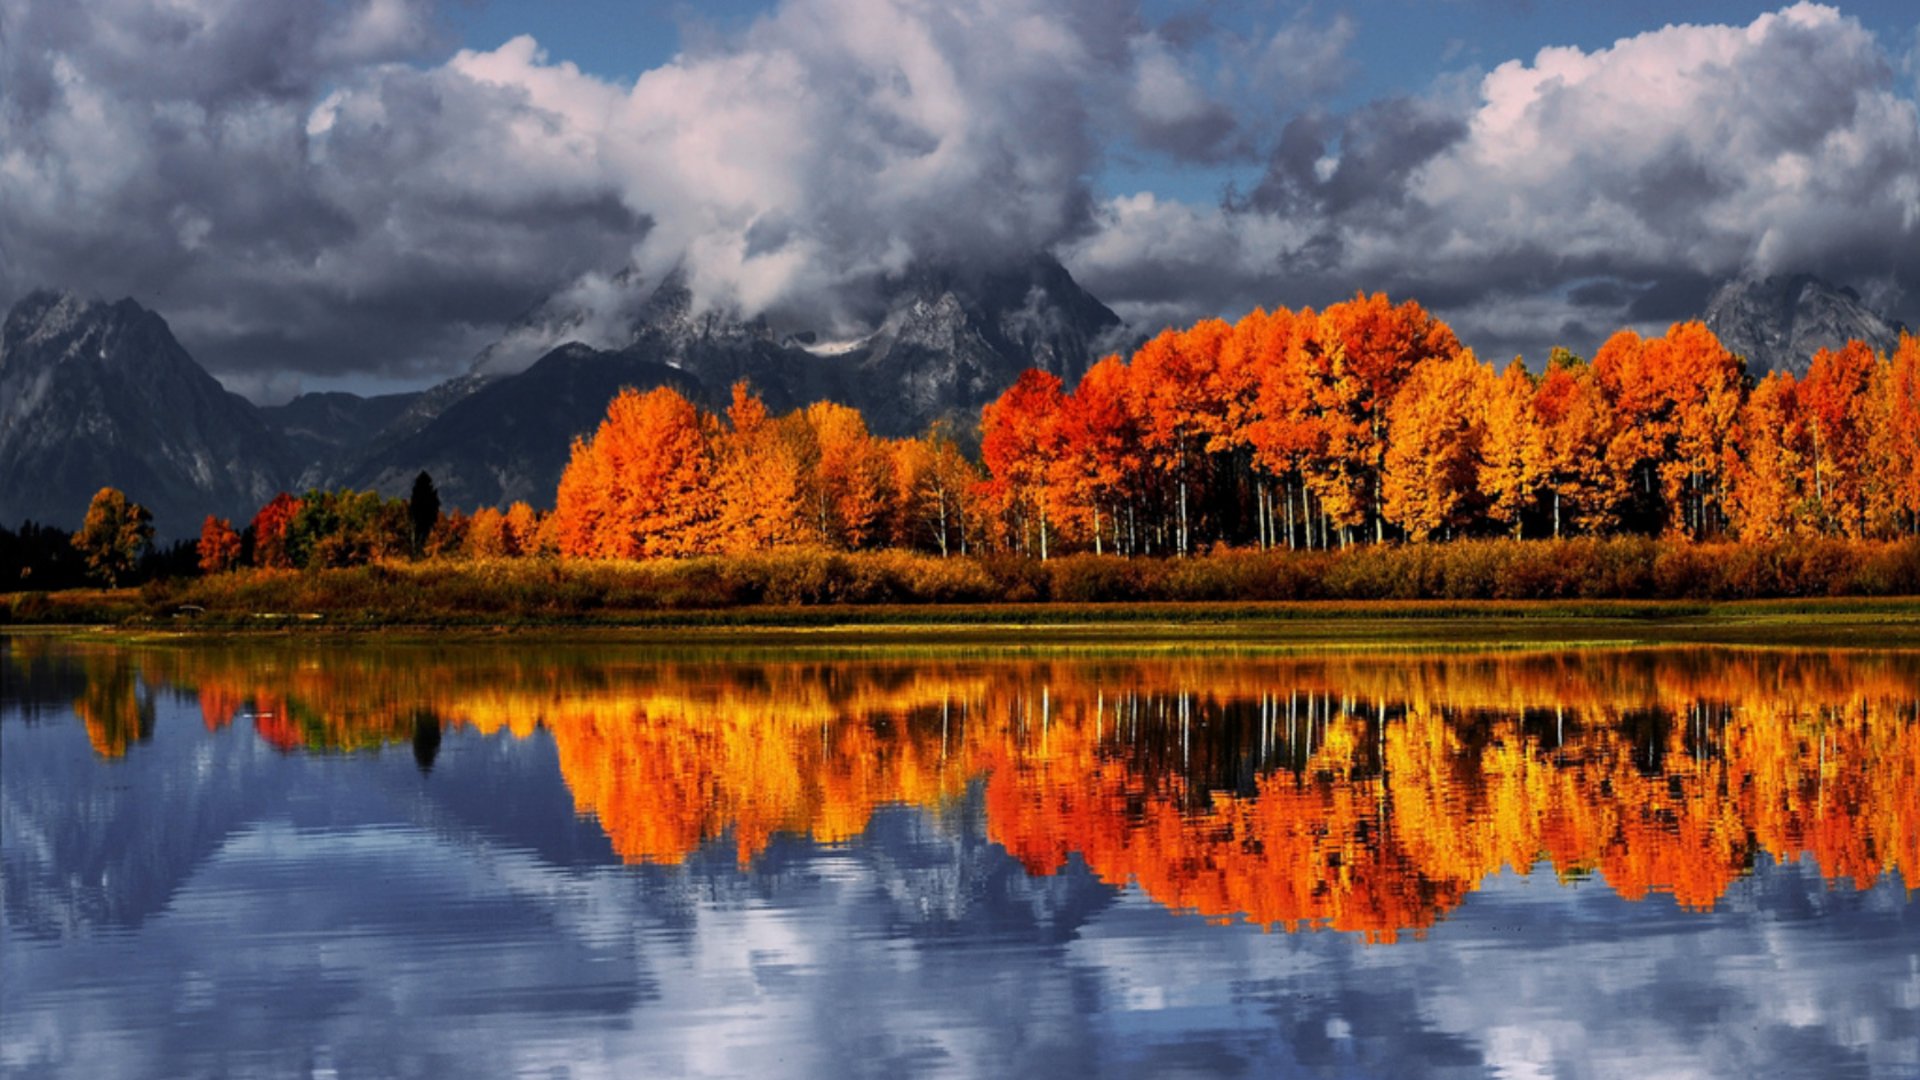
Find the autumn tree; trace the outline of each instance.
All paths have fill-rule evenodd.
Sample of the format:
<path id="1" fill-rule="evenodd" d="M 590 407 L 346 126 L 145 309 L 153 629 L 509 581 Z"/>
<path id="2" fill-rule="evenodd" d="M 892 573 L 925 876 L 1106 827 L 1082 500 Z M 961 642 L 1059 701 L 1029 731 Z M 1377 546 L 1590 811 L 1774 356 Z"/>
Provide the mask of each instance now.
<path id="1" fill-rule="evenodd" d="M 1671 405 L 1673 431 L 1657 468 L 1669 514 L 1665 523 L 1668 530 L 1698 538 L 1717 530 L 1724 517 L 1725 452 L 1737 420 L 1745 392 L 1746 374 L 1744 363 L 1725 348 L 1703 322 L 1691 321 L 1674 325 L 1653 347 L 1654 361 L 1663 372 L 1667 397 Z"/>
<path id="2" fill-rule="evenodd" d="M 1645 339 L 1630 329 L 1617 332 L 1595 353 L 1594 374 L 1614 416 L 1614 426 L 1605 451 L 1610 483 L 1622 521 L 1651 532 L 1662 530 L 1696 537 L 1708 532 L 1718 519 L 1723 480 L 1718 471 L 1741 404 L 1745 379 L 1743 366 L 1700 321 L 1675 323 L 1662 338 Z"/>
<path id="3" fill-rule="evenodd" d="M 1851 341 L 1838 351 L 1824 349 L 1817 351 L 1798 393 L 1811 439 L 1811 489 L 1819 513 L 1821 531 L 1857 537 L 1867 534 L 1868 478 L 1866 470 L 1871 419 L 1867 396 L 1875 376 L 1876 356 L 1863 342 Z"/>
<path id="4" fill-rule="evenodd" d="M 411 551 L 411 522 L 406 501 L 381 497 L 376 491 L 314 490 L 305 493 L 284 531 L 285 551 L 293 566 L 325 568 L 354 566 L 405 556 Z"/>
<path id="5" fill-rule="evenodd" d="M 1466 349 L 1449 359 L 1427 361 L 1416 366 L 1389 408 L 1382 494 L 1382 514 L 1416 541 L 1465 526 L 1480 509 L 1484 500 L 1478 486 L 1482 446 L 1486 437 L 1485 402 L 1495 377 Z"/>
<path id="6" fill-rule="evenodd" d="M 1920 338 L 1904 332 L 1890 361 L 1880 365 L 1873 392 L 1869 473 L 1878 479 L 1890 531 L 1920 532 Z"/>
<path id="7" fill-rule="evenodd" d="M 1091 537 L 1096 554 L 1108 550 L 1108 534 L 1114 551 L 1129 549 L 1122 542 L 1122 507 L 1132 501 L 1134 483 L 1144 465 L 1141 426 L 1135 413 L 1129 387 L 1130 369 L 1116 356 L 1107 356 L 1090 368 L 1073 392 L 1063 398 L 1059 418 L 1059 453 L 1052 466 L 1048 487 L 1060 512 L 1082 522 L 1079 532 Z"/>
<path id="8" fill-rule="evenodd" d="M 197 547 L 198 565 L 203 572 L 210 574 L 224 573 L 237 565 L 242 553 L 242 539 L 229 520 L 209 514 L 204 521 Z"/>
<path id="9" fill-rule="evenodd" d="M 508 529 L 506 515 L 493 506 L 483 506 L 475 511 L 469 520 L 463 547 L 464 554 L 472 558 L 492 558 L 511 557 L 519 554 L 515 539 Z"/>
<path id="10" fill-rule="evenodd" d="M 1179 555 L 1191 554 L 1193 547 L 1194 486 L 1204 481 L 1210 446 L 1223 433 L 1227 409 L 1214 390 L 1220 383 L 1218 367 L 1231 328 L 1221 320 L 1210 318 L 1186 330 L 1166 330 L 1145 344 L 1133 357 L 1129 382 L 1131 412 L 1139 418 L 1141 438 L 1148 465 L 1169 479 L 1173 493 L 1170 547 Z"/>
<path id="11" fill-rule="evenodd" d="M 462 549 L 467 556 L 477 558 L 518 557 L 535 554 L 539 549 L 539 515 L 525 501 L 515 501 L 505 512 L 493 507 L 481 507 L 467 520 Z"/>
<path id="12" fill-rule="evenodd" d="M 1256 394 L 1246 431 L 1256 466 L 1263 475 L 1279 482 L 1282 492 L 1278 524 L 1268 526 L 1275 542 L 1283 531 L 1289 547 L 1312 546 L 1313 516 L 1305 481 L 1308 473 L 1323 456 L 1329 435 L 1318 403 L 1317 384 L 1311 364 L 1317 353 L 1318 316 L 1309 308 L 1296 314 L 1282 309 L 1270 313 L 1254 312 L 1235 331 L 1247 336 Z"/>
<path id="13" fill-rule="evenodd" d="M 1772 372 L 1756 386 L 1744 404 L 1729 450 L 1729 516 L 1740 537 L 1750 540 L 1774 540 L 1809 527 L 1816 506 L 1803 482 L 1811 476 L 1812 438 L 1800 406 L 1797 382 L 1790 373 Z"/>
<path id="14" fill-rule="evenodd" d="M 931 548 L 944 557 L 955 551 L 966 553 L 970 520 L 973 516 L 969 493 L 980 481 L 979 471 L 964 457 L 946 422 L 937 422 L 921 437 L 898 440 L 893 444 L 894 490 L 899 494 L 894 535 L 896 544 L 908 547 L 920 546 L 920 537 L 931 537 Z"/>
<path id="15" fill-rule="evenodd" d="M 709 549 L 714 500 L 711 486 L 713 425 L 677 390 L 662 386 L 644 394 L 628 387 L 610 402 L 607 415 L 591 439 L 576 439 L 559 487 L 555 513 L 561 553 L 575 557 L 632 558 L 688 555 Z"/>
<path id="16" fill-rule="evenodd" d="M 541 514 L 525 501 L 515 501 L 508 507 L 504 517 L 504 531 L 515 555 L 528 556 L 541 553 Z"/>
<path id="17" fill-rule="evenodd" d="M 1037 525 L 1039 555 L 1044 561 L 1049 555 L 1049 528 L 1048 513 L 1050 475 L 1061 452 L 1060 420 L 1063 396 L 1059 377 L 1030 367 L 996 400 L 982 408 L 982 459 L 992 479 L 988 490 L 1013 520 L 1018 545 L 1026 550 L 1028 533 Z"/>
<path id="18" fill-rule="evenodd" d="M 1602 457 L 1613 505 L 1609 508 L 1616 520 L 1632 523 L 1657 523 L 1665 517 L 1659 503 L 1658 468 L 1671 438 L 1671 419 L 1664 381 L 1646 340 L 1633 329 L 1622 329 L 1611 335 L 1595 354 L 1591 367 L 1595 384 L 1607 402 L 1614 421 L 1608 434 Z"/>
<path id="19" fill-rule="evenodd" d="M 111 487 L 103 487 L 92 498 L 81 527 L 72 537 L 73 546 L 82 556 L 93 575 L 111 588 L 117 587 L 121 579 L 137 569 L 141 557 L 150 546 L 154 532 L 150 513 L 139 503 L 129 501 L 123 492 Z"/>
<path id="20" fill-rule="evenodd" d="M 1384 465 L 1387 409 L 1398 388 L 1420 363 L 1451 357 L 1462 347 L 1451 329 L 1412 300 L 1392 306 L 1384 294 L 1378 293 L 1327 307 L 1321 314 L 1311 370 L 1318 381 L 1317 396 L 1329 439 L 1318 485 L 1325 509 L 1344 530 L 1359 530 L 1371 522 L 1375 540 L 1382 539 L 1383 522 L 1379 514 L 1381 477 Z"/>
<path id="21" fill-rule="evenodd" d="M 1509 526 L 1515 539 L 1522 535 L 1526 513 L 1539 504 L 1548 479 L 1546 433 L 1534 410 L 1537 383 L 1519 356 L 1515 358 L 1498 380 L 1485 387 L 1484 415 L 1485 431 L 1481 447 L 1477 481 L 1486 498 L 1488 517 Z"/>
<path id="22" fill-rule="evenodd" d="M 802 412 L 815 448 L 810 480 L 804 495 L 822 538 L 853 550 L 867 547 L 884 538 L 887 513 L 892 501 L 893 466 L 885 445 L 870 434 L 859 410 L 824 400 L 809 406 Z"/>
<path id="23" fill-rule="evenodd" d="M 286 568 L 295 565 L 286 545 L 287 528 L 301 508 L 300 500 L 285 492 L 281 492 L 258 510 L 249 527 L 253 537 L 254 562 L 256 566 L 271 568 Z"/>
<path id="24" fill-rule="evenodd" d="M 1568 526 L 1595 533 L 1608 531 L 1618 520 L 1613 510 L 1617 497 L 1605 456 L 1616 421 L 1589 363 L 1563 350 L 1557 350 L 1535 391 L 1533 408 L 1541 429 L 1541 468 L 1554 538 L 1560 538 Z"/>
<path id="25" fill-rule="evenodd" d="M 446 557 L 456 555 L 464 551 L 470 520 L 466 514 L 457 508 L 442 512 L 424 544 L 422 554 L 428 557 Z"/>
<path id="26" fill-rule="evenodd" d="M 809 535 L 803 502 L 805 462 L 803 448 L 810 443 L 810 436 L 801 437 L 791 424 L 771 418 L 763 403 L 744 381 L 734 383 L 726 430 L 715 442 L 714 481 L 717 500 L 716 538 L 720 552 L 743 553 L 800 542 Z"/>

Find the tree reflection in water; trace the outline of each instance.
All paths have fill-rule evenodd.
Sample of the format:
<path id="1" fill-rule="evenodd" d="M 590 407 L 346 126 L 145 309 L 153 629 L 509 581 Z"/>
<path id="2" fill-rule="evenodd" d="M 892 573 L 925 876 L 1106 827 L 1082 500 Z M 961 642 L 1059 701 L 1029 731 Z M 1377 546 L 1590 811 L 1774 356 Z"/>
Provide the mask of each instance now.
<path id="1" fill-rule="evenodd" d="M 1051 874 L 1075 853 L 1105 882 L 1132 882 L 1167 908 L 1281 928 L 1334 928 L 1385 942 L 1432 925 L 1493 873 L 1546 866 L 1563 879 L 1598 874 L 1627 899 L 1669 892 L 1686 908 L 1709 909 L 1759 857 L 1812 858 L 1824 876 L 1864 886 L 1895 870 L 1914 883 L 1920 862 L 1920 659 L 1896 654 L 1646 649 L 1545 655 L 1339 655 L 1305 658 L 1042 661 L 660 662 L 614 650 L 335 648 L 251 645 L 89 653 L 85 693 L 74 706 L 98 754 L 115 758 L 152 730 L 151 686 L 195 693 L 209 729 L 243 722 L 284 752 L 342 752 L 405 743 L 424 774 L 433 768 L 444 728 L 520 737 L 549 732 L 578 813 L 595 817 L 627 862 L 677 863 L 707 844 L 728 840 L 747 864 L 780 832 L 832 843 L 859 836 L 882 805 L 951 808 L 971 784 L 983 784 L 988 833 L 1034 874 Z"/>

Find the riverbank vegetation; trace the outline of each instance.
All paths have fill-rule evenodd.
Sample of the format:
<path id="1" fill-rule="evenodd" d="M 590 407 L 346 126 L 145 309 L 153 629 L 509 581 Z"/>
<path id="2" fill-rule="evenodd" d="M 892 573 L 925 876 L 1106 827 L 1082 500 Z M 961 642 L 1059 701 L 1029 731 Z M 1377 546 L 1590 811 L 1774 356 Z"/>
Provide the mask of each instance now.
<path id="1" fill-rule="evenodd" d="M 1920 594 L 1920 542 L 1821 540 L 1765 543 L 1690 544 L 1639 538 L 1578 538 L 1558 541 L 1471 540 L 1444 545 L 1355 546 L 1343 551 L 1229 551 L 1187 559 L 1080 554 L 1042 560 L 1011 556 L 937 556 L 898 551 L 844 552 L 818 548 L 784 549 L 749 555 L 643 560 L 516 558 L 402 560 L 335 569 L 242 569 L 211 576 L 154 580 L 137 590 L 12 594 L 0 613 L 13 622 L 165 622 L 171 625 L 531 625 L 654 622 L 867 620 L 854 610 L 897 606 L 918 611 L 883 617 L 933 621 L 1181 618 L 1164 605 L 1213 605 L 1194 617 L 1234 620 L 1275 616 L 1260 604 L 1323 602 L 1334 609 L 1280 615 L 1475 615 L 1446 602 L 1510 602 L 1518 616 L 1579 616 L 1584 602 L 1611 600 L 1728 601 L 1761 598 L 1887 597 Z"/>

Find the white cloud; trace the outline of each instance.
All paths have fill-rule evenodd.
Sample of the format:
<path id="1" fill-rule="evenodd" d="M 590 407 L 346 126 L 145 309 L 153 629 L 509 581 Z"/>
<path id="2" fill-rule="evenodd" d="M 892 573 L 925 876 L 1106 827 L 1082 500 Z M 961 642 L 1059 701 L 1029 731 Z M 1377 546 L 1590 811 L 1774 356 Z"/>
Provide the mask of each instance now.
<path id="1" fill-rule="evenodd" d="M 1429 100 L 1379 103 L 1344 117 L 1301 118 L 1280 139 L 1265 178 L 1244 202 L 1219 209 L 1158 207 L 1143 215 L 1138 197 L 1110 199 L 1100 217 L 1103 232 L 1078 243 L 1067 260 L 1096 293 L 1139 309 L 1178 300 L 1192 313 L 1217 304 L 1318 302 L 1360 288 L 1411 292 L 1493 330 L 1491 307 L 1549 298 L 1584 279 L 1607 275 L 1641 288 L 1672 277 L 1813 271 L 1912 303 L 1920 298 L 1920 109 L 1894 78 L 1897 61 L 1869 31 L 1831 7 L 1801 3 L 1741 26 L 1670 26 L 1593 51 L 1556 47 L 1493 68 L 1464 106 L 1444 87 Z M 1219 291 L 1174 297 L 1138 268 L 1167 252 L 1169 218 L 1188 216 L 1178 231 L 1190 263 L 1211 257 Z M 1516 338 L 1490 332 L 1494 352 L 1520 344 L 1537 351 L 1563 321 Z"/>

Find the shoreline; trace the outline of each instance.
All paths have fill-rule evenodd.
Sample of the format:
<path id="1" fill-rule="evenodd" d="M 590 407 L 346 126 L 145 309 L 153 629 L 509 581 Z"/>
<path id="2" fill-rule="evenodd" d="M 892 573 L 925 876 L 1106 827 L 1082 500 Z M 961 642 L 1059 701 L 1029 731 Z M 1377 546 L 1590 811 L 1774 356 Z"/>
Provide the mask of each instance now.
<path id="1" fill-rule="evenodd" d="M 131 640 L 486 641 L 568 641 L 709 649 L 753 647 L 860 651 L 919 646 L 1046 652 L 1092 650 L 1275 650 L 1337 648 L 1586 648 L 1704 645 L 1897 650 L 1920 649 L 1920 598 L 1729 601 L 1345 601 L 842 605 L 605 612 L 589 618 L 493 618 L 477 613 L 424 621 L 317 613 L 180 614 L 169 617 L 0 624 L 0 635 Z"/>

